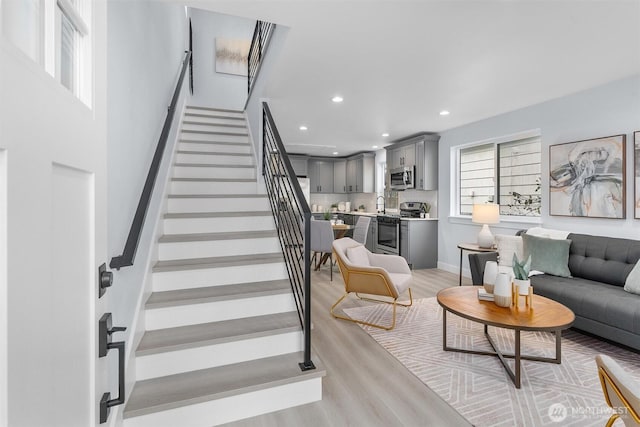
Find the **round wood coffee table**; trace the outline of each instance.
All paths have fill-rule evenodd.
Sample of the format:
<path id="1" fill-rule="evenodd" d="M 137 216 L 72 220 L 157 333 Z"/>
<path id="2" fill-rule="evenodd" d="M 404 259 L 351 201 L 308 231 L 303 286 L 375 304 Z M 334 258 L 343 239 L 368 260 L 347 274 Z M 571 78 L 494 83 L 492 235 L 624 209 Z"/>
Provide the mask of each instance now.
<path id="1" fill-rule="evenodd" d="M 559 303 L 539 295 L 533 295 L 531 307 L 521 304 L 517 307 L 513 305 L 506 308 L 500 307 L 491 301 L 483 301 L 478 299 L 477 292 L 480 286 L 460 287 L 442 289 L 437 295 L 437 300 L 443 309 L 443 350 L 474 354 L 497 356 L 517 388 L 521 388 L 521 359 L 561 364 L 561 332 L 571 326 L 575 319 L 575 315 L 570 309 Z M 446 316 L 449 312 L 484 325 L 484 333 L 495 352 L 469 350 L 447 346 L 447 325 Z M 555 358 L 521 355 L 520 331 L 542 331 L 555 332 L 556 338 Z M 488 326 L 510 329 L 515 331 L 514 354 L 504 354 L 497 347 L 488 332 Z M 515 358 L 515 372 L 507 365 L 506 358 Z"/>

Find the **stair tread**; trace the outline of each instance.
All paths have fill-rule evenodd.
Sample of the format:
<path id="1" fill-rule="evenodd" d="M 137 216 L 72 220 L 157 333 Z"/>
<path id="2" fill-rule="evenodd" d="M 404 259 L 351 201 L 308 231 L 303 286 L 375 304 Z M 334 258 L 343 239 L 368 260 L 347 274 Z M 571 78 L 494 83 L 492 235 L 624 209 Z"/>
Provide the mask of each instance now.
<path id="1" fill-rule="evenodd" d="M 214 126 L 227 127 L 234 128 L 246 128 L 246 125 L 242 124 L 217 123 L 214 123 L 205 121 L 183 120 L 182 122 L 183 126 L 185 124 L 193 125 Z"/>
<path id="2" fill-rule="evenodd" d="M 291 288 L 289 280 L 285 279 L 267 281 L 240 283 L 234 284 L 195 288 L 156 292 L 152 293 L 145 304 L 145 308 L 150 309 L 191 304 L 195 301 L 203 303 L 218 300 L 224 300 L 231 299 L 237 295 L 245 296 L 248 294 L 276 294 L 282 291 L 290 292 Z"/>
<path id="3" fill-rule="evenodd" d="M 196 117 L 202 117 L 206 118 L 231 120 L 244 121 L 245 117 L 232 116 L 216 114 L 215 113 L 209 114 L 202 112 L 197 113 L 193 112 L 185 112 L 185 116 Z"/>
<path id="4" fill-rule="evenodd" d="M 176 182 L 221 182 L 236 183 L 234 182 L 242 183 L 257 182 L 257 178 L 171 178 L 171 181 Z"/>
<path id="5" fill-rule="evenodd" d="M 215 152 L 203 151 L 181 150 L 177 150 L 177 154 L 202 155 L 213 156 L 229 156 L 248 157 L 252 157 L 253 155 L 249 153 L 245 153 L 223 152 Z"/>
<path id="6" fill-rule="evenodd" d="M 263 194 L 170 194 L 166 196 L 171 199 L 182 199 L 205 198 L 267 198 L 267 196 Z"/>
<path id="7" fill-rule="evenodd" d="M 209 111 L 227 112 L 234 113 L 242 114 L 245 113 L 241 110 L 227 109 L 223 108 L 209 107 L 201 106 L 187 105 L 186 108 L 189 109 L 193 109 Z"/>
<path id="8" fill-rule="evenodd" d="M 300 323 L 297 312 L 288 312 L 236 319 L 192 325 L 157 330 L 146 331 L 136 351 L 136 356 L 143 356 L 160 353 L 242 340 L 297 331 L 301 330 Z"/>
<path id="9" fill-rule="evenodd" d="M 180 141 L 178 142 L 185 143 L 208 144 L 220 145 L 224 145 L 241 146 L 249 145 L 249 142 L 241 142 L 219 141 L 208 141 L 196 140 L 180 139 Z"/>
<path id="10" fill-rule="evenodd" d="M 200 134 L 207 135 L 213 135 L 236 136 L 244 136 L 242 137 L 248 136 L 248 133 L 218 131 L 198 130 L 188 129 L 181 129 L 181 132 L 184 133 Z"/>
<path id="11" fill-rule="evenodd" d="M 277 237 L 277 233 L 276 230 L 259 230 L 257 231 L 246 231 L 224 232 L 199 233 L 177 234 L 166 234 L 160 237 L 158 241 L 160 243 L 178 243 L 187 242 L 206 241 L 229 240 L 242 240 L 249 239 L 270 238 Z"/>
<path id="12" fill-rule="evenodd" d="M 217 164 L 197 163 L 175 163 L 174 166 L 179 167 L 184 167 L 217 168 L 255 168 L 255 165 L 245 165 L 223 164 Z"/>
<path id="13" fill-rule="evenodd" d="M 183 373 L 136 382 L 123 414 L 123 418 L 128 418 L 208 401 L 306 380 L 323 377 L 326 373 L 319 359 L 314 355 L 312 359 L 317 369 L 302 371 L 298 365 L 303 359 L 303 352 L 296 352 L 287 354 L 218 367 Z"/>
<path id="14" fill-rule="evenodd" d="M 216 218 L 239 217 L 271 216 L 272 215 L 271 211 L 238 211 L 236 212 L 207 212 L 185 213 L 168 213 L 164 215 L 164 219 L 181 219 L 204 218 Z"/>
<path id="15" fill-rule="evenodd" d="M 215 257 L 197 258 L 174 260 L 157 261 L 153 268 L 153 272 L 181 271 L 186 270 L 227 267 L 280 262 L 284 260 L 282 253 L 276 252 L 274 253 L 267 253 L 243 255 L 239 255 Z"/>

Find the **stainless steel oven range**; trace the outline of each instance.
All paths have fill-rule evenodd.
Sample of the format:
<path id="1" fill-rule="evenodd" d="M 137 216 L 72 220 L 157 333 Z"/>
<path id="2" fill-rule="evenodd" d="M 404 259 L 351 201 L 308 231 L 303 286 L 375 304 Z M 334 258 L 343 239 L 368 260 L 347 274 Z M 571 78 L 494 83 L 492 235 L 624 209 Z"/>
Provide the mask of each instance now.
<path id="1" fill-rule="evenodd" d="M 400 222 L 401 220 L 399 215 L 377 215 L 377 230 L 376 253 L 382 253 L 400 255 Z"/>

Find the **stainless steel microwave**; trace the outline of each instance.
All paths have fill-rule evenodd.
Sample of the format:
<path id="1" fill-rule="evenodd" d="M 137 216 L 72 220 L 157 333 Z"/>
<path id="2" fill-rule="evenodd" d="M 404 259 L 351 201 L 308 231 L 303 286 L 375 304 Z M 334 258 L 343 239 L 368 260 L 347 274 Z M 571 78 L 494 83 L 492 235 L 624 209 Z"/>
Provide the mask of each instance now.
<path id="1" fill-rule="evenodd" d="M 415 188 L 415 166 L 406 166 L 390 170 L 390 185 L 391 189 L 397 191 L 402 190 L 411 189 Z"/>

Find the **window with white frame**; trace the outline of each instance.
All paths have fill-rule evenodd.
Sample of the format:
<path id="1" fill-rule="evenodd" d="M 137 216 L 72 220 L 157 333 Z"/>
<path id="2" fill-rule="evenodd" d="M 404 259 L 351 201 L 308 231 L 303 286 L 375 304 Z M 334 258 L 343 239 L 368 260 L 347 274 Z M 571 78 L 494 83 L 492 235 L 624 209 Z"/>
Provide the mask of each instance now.
<path id="1" fill-rule="evenodd" d="M 496 203 L 500 205 L 500 214 L 510 216 L 540 216 L 541 206 L 541 143 L 539 130 L 516 135 L 453 148 L 453 153 L 457 159 L 456 172 L 456 203 L 455 210 L 457 215 L 471 215 L 473 204 Z"/>
<path id="2" fill-rule="evenodd" d="M 80 0 L 57 0 L 57 9 L 55 14 L 56 24 L 55 46 L 56 52 L 56 76 L 60 83 L 81 99 L 88 103 L 85 78 L 87 74 L 85 69 L 88 39 L 88 27 L 84 18 L 85 10 L 88 6 L 88 2 Z"/>

